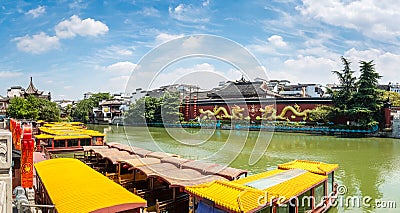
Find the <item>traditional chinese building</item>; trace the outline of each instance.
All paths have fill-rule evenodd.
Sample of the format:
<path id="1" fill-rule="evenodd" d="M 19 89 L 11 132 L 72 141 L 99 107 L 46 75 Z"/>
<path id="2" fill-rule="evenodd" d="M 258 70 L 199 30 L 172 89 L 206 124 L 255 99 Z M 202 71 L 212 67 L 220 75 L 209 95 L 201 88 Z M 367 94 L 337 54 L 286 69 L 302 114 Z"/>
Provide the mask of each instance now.
<path id="1" fill-rule="evenodd" d="M 308 96 L 293 97 L 283 96 L 272 90 L 278 85 L 284 88 L 284 84 L 280 85 L 279 82 L 272 82 L 273 84 L 263 79 L 250 82 L 242 77 L 240 80 L 227 82 L 221 86 L 213 89 L 207 94 L 208 98 L 204 99 L 191 98 L 187 97 L 183 103 L 182 110 L 185 120 L 211 120 L 215 119 L 220 120 L 245 120 L 253 122 L 270 121 L 278 120 L 285 121 L 307 121 L 309 112 L 318 106 L 323 105 L 332 105 L 332 100 L 328 98 L 322 98 L 318 94 L 316 97 Z"/>
<path id="2" fill-rule="evenodd" d="M 44 99 L 51 100 L 51 94 L 49 91 L 47 94 L 42 91 L 41 91 L 34 86 L 32 77 L 30 77 L 30 82 L 27 88 L 25 89 L 20 86 L 14 86 L 7 90 L 7 97 L 9 98 L 18 97 L 22 97 L 26 98 L 30 95 L 36 96 L 35 97 Z"/>
<path id="3" fill-rule="evenodd" d="M 6 115 L 6 111 L 8 107 L 9 102 L 9 98 L 7 98 L 0 96 L 0 119 Z"/>
<path id="4" fill-rule="evenodd" d="M 243 76 L 241 79 L 234 82 L 230 81 L 226 82 L 222 87 L 212 89 L 208 94 L 209 99 L 221 99 L 221 98 L 225 99 L 248 98 L 271 98 L 280 97 L 280 95 L 270 90 L 266 82 L 267 81 L 257 81 L 253 82 L 247 81 Z"/>

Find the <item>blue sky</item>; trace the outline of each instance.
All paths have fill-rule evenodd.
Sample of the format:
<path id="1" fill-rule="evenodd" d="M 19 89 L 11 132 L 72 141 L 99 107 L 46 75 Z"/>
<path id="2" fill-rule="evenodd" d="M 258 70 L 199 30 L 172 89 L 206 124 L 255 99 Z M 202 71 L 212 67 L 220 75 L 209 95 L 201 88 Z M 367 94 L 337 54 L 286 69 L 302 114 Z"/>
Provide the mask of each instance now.
<path id="1" fill-rule="evenodd" d="M 360 0 L 356 1 L 342 0 L 321 1 L 317 0 L 225 1 L 206 0 L 202 1 L 149 1 L 119 0 L 107 1 L 62 0 L 58 1 L 0 1 L 0 95 L 5 95 L 8 87 L 19 85 L 27 87 L 30 75 L 39 89 L 52 92 L 53 100 L 66 99 L 82 99 L 84 93 L 106 91 L 114 93 L 123 91 L 132 71 L 141 58 L 152 49 L 169 40 L 193 34 L 209 34 L 225 37 L 247 48 L 260 62 L 265 69 L 269 79 L 286 79 L 294 83 L 335 83 L 337 78 L 330 71 L 342 68 L 340 56 L 344 55 L 352 61 L 354 70 L 358 70 L 358 60 L 374 60 L 378 71 L 383 77 L 380 83 L 399 82 L 398 71 L 400 64 L 400 4 L 395 0 Z M 195 70 L 210 71 L 233 81 L 240 77 L 240 72 L 213 60 L 200 59 L 174 64 L 156 86 L 173 83 L 185 73 Z M 210 87 L 210 79 L 197 77 L 193 78 L 187 77 L 180 80 L 191 80 L 203 87 Z"/>

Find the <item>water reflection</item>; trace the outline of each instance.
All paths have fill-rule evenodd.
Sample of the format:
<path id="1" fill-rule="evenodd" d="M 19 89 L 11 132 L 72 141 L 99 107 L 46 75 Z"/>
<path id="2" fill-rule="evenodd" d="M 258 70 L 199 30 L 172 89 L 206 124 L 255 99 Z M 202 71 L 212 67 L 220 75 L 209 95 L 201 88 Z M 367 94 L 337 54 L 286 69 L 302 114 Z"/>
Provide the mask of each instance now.
<path id="1" fill-rule="evenodd" d="M 140 127 L 88 126 L 99 131 L 107 130 L 107 141 L 126 143 L 130 142 L 137 146 L 153 150 L 159 149 L 178 154 L 185 158 L 198 159 L 206 158 L 211 161 L 222 164 L 230 163 L 230 166 L 249 170 L 252 173 L 258 173 L 270 169 L 275 168 L 277 164 L 299 159 L 305 159 L 339 164 L 340 168 L 336 173 L 336 178 L 339 183 L 347 186 L 348 190 L 347 196 L 369 196 L 374 199 L 390 201 L 396 201 L 398 208 L 391 211 L 400 212 L 400 140 L 396 139 L 378 138 L 343 138 L 328 136 L 288 133 L 274 133 L 271 142 L 266 151 L 259 161 L 253 165 L 249 165 L 249 158 L 257 139 L 266 143 L 270 140 L 271 132 L 253 132 L 239 131 L 217 130 L 206 137 L 196 134 L 185 139 L 190 143 L 197 143 L 207 137 L 206 142 L 196 146 L 179 143 L 162 128 L 149 128 L 150 134 L 146 133 L 146 129 Z M 338 207 L 330 210 L 330 212 L 362 212 L 366 211 L 379 212 L 390 212 L 388 209 L 362 208 L 352 208 Z M 199 130 L 183 130 L 192 134 Z M 234 161 L 229 160 L 238 154 Z M 155 140 L 158 147 L 153 145 Z M 180 134 L 176 130 L 173 134 Z"/>

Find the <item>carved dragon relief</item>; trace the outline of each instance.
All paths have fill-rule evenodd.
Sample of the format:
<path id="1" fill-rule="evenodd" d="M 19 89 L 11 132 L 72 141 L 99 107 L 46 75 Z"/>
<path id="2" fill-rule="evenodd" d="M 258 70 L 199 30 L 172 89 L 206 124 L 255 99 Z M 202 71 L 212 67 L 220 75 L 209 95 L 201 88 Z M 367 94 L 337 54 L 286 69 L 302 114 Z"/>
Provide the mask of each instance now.
<path id="1" fill-rule="evenodd" d="M 294 106 L 288 106 L 284 107 L 280 114 L 278 116 L 274 105 L 268 105 L 263 108 L 258 109 L 262 113 L 261 117 L 259 116 L 256 117 L 257 120 L 283 120 L 290 121 L 290 118 L 294 120 L 297 117 L 303 117 L 304 121 L 308 119 L 308 114 L 312 111 L 308 109 L 302 111 L 299 105 L 295 104 Z M 232 113 L 233 114 L 229 114 L 227 109 L 224 107 L 218 107 L 216 104 L 213 110 L 209 110 L 199 109 L 200 117 L 203 120 L 216 118 L 217 119 L 222 119 L 249 120 L 250 116 L 244 117 L 243 113 L 245 109 L 236 105 L 230 108 Z M 255 113 L 254 112 L 254 107 L 253 110 L 248 110 L 250 114 L 254 117 Z M 290 111 L 292 114 L 289 119 L 286 114 Z"/>
<path id="2" fill-rule="evenodd" d="M 220 119 L 233 119 L 240 120 L 247 119 L 248 115 L 245 119 L 242 112 L 244 111 L 244 108 L 242 108 L 236 105 L 232 107 L 231 108 L 232 115 L 230 115 L 225 107 L 217 107 L 217 104 L 212 111 L 210 110 L 199 109 L 199 112 L 202 116 L 203 114 L 202 119 L 211 119 L 215 117 L 215 118 Z M 223 112 L 222 113 L 222 114 L 219 113 Z"/>
<path id="3" fill-rule="evenodd" d="M 7 141 L 5 140 L 0 140 L 0 163 L 4 164 L 7 163 L 7 149 L 8 151 L 7 146 Z"/>
<path id="4" fill-rule="evenodd" d="M 274 106 L 275 105 L 268 105 L 263 108 L 260 108 L 260 112 L 262 112 L 262 116 L 257 116 L 256 120 L 283 120 L 289 121 L 291 120 L 287 117 L 286 116 L 286 112 L 291 111 L 293 115 L 289 118 L 295 119 L 297 115 L 297 117 L 303 117 L 304 121 L 308 119 L 308 114 L 312 111 L 308 109 L 301 111 L 301 109 L 299 105 L 295 104 L 294 106 L 287 106 L 283 109 L 279 115 L 276 115 L 277 112 Z"/>

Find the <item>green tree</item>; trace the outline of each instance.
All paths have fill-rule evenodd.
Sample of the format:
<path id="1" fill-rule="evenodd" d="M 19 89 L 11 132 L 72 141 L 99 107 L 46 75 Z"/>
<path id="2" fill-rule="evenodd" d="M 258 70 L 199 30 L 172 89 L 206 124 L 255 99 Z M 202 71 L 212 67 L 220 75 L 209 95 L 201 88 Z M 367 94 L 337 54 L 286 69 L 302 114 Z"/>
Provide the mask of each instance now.
<path id="1" fill-rule="evenodd" d="M 179 95 L 177 94 L 171 94 L 167 92 L 168 93 L 165 93 L 162 99 L 161 111 L 162 113 L 162 119 L 164 123 L 176 123 L 180 121 L 181 121 L 182 115 L 179 110 L 180 106 L 180 102 Z"/>
<path id="2" fill-rule="evenodd" d="M 129 109 L 125 115 L 126 117 L 124 122 L 134 124 L 153 123 L 175 123 L 181 120 L 181 114 L 179 110 L 180 105 L 179 96 L 176 94 L 165 93 L 162 97 L 159 98 L 146 96 L 139 99 L 130 105 Z"/>
<path id="3" fill-rule="evenodd" d="M 155 97 L 150 97 L 146 96 L 145 99 L 145 115 L 146 121 L 147 123 L 151 123 L 162 122 L 161 115 L 161 108 L 162 98 L 159 99 Z"/>
<path id="4" fill-rule="evenodd" d="M 356 91 L 356 77 L 353 76 L 354 72 L 354 71 L 351 70 L 350 66 L 351 62 L 342 56 L 341 59 L 344 67 L 343 70 L 339 71 L 331 71 L 335 74 L 336 74 L 338 78 L 340 83 L 341 89 L 337 91 L 331 92 L 334 105 L 340 109 L 342 110 L 346 110 L 352 107 L 353 102 L 352 98 L 354 94 Z"/>
<path id="5" fill-rule="evenodd" d="M 98 107 L 99 106 L 99 102 L 103 101 L 104 100 L 109 100 L 113 97 L 109 94 L 111 93 L 95 93 L 97 94 L 93 94 L 90 98 L 88 98 L 90 101 L 94 106 L 94 107 Z"/>
<path id="6" fill-rule="evenodd" d="M 92 111 L 93 107 L 94 107 L 90 100 L 89 99 L 86 99 L 79 101 L 76 106 L 76 107 L 73 112 L 73 117 L 77 118 L 78 119 L 83 121 L 84 122 L 88 122 L 89 120 L 89 116 Z"/>
<path id="7" fill-rule="evenodd" d="M 129 106 L 129 110 L 126 113 L 126 117 L 124 122 L 128 123 L 129 124 L 136 124 L 141 123 L 141 124 L 145 123 L 146 120 L 145 115 L 145 97 L 143 97 L 137 100 Z"/>
<path id="8" fill-rule="evenodd" d="M 389 99 L 389 100 L 393 106 L 400 106 L 400 94 L 396 92 L 392 91 L 383 91 L 382 94 L 382 98 L 380 99 L 385 100 Z"/>
<path id="9" fill-rule="evenodd" d="M 312 121 L 324 123 L 328 123 L 332 118 L 334 111 L 334 107 L 329 106 L 325 105 L 321 105 L 312 110 L 308 115 L 310 120 Z"/>
<path id="10" fill-rule="evenodd" d="M 57 106 L 57 104 L 45 99 L 38 98 L 30 95 L 26 99 L 19 97 L 11 98 L 9 106 L 7 110 L 7 116 L 18 119 L 27 119 L 53 121 L 60 121 L 60 111 Z"/>
<path id="11" fill-rule="evenodd" d="M 32 112 L 29 112 L 27 101 L 23 98 L 19 97 L 15 97 L 11 99 L 10 100 L 9 105 L 7 111 L 7 116 L 12 118 L 21 119 L 27 119 L 32 116 L 31 113 Z"/>
<path id="12" fill-rule="evenodd" d="M 352 113 L 356 115 L 360 124 L 364 126 L 371 126 L 377 124 L 380 119 L 381 115 L 382 99 L 382 90 L 378 90 L 378 80 L 382 77 L 375 71 L 375 64 L 373 64 L 373 61 L 365 62 L 367 61 L 360 61 L 360 70 L 361 74 L 357 83 L 358 85 L 358 91 L 354 95 L 354 107 L 351 109 Z"/>
<path id="13" fill-rule="evenodd" d="M 39 119 L 47 121 L 59 121 L 60 119 L 60 115 L 61 113 L 59 108 L 58 108 L 56 103 L 41 99 L 40 103 L 41 102 L 42 103 L 40 107 L 39 114 Z"/>
<path id="14" fill-rule="evenodd" d="M 65 112 L 66 118 L 67 121 L 71 121 L 73 120 L 72 116 L 73 110 L 73 105 L 71 104 L 69 104 L 63 109 L 62 110 L 64 114 Z"/>
<path id="15" fill-rule="evenodd" d="M 98 107 L 100 101 L 105 100 L 111 99 L 111 95 L 108 93 L 96 93 L 98 94 L 93 94 L 90 98 L 79 101 L 76 106 L 72 113 L 73 117 L 74 117 L 81 120 L 85 122 L 88 122 L 93 113 L 93 108 Z"/>

